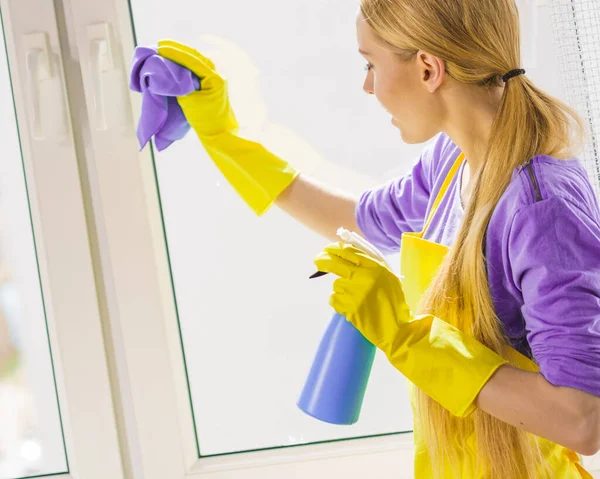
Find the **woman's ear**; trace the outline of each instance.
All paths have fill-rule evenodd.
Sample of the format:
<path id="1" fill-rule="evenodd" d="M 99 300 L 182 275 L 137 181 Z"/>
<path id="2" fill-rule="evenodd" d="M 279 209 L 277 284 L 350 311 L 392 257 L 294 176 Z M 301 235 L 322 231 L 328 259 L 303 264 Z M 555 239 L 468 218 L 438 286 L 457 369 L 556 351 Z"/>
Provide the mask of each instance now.
<path id="1" fill-rule="evenodd" d="M 417 54 L 417 66 L 421 72 L 421 77 L 422 81 L 427 83 L 428 92 L 432 93 L 441 85 L 446 73 L 446 68 L 445 61 L 440 58 L 420 50 Z"/>

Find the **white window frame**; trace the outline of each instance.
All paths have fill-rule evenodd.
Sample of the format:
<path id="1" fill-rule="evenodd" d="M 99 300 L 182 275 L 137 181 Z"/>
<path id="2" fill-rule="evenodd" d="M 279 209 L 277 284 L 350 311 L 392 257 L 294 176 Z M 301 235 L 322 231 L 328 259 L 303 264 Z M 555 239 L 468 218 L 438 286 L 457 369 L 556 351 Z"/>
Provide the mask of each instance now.
<path id="1" fill-rule="evenodd" d="M 69 119 L 65 124 L 65 137 L 34 139 L 31 134 L 29 94 L 24 87 L 27 83 L 26 52 L 33 44 L 27 44 L 26 35 L 37 34 L 45 36 L 50 53 L 58 56 L 60 67 L 53 73 L 64 81 L 63 64 L 53 0 L 10 1 L 0 0 L 23 159 L 46 317 L 65 442 L 69 473 L 51 476 L 62 479 L 89 479 L 124 479 L 115 413 L 113 406 L 100 310 L 98 301 L 83 198 L 74 140 Z M 43 98 L 39 108 L 45 108 L 51 99 L 53 105 L 62 104 L 68 120 L 70 116 L 65 89 L 63 98 Z M 12 109 L 13 104 L 4 106 Z"/>

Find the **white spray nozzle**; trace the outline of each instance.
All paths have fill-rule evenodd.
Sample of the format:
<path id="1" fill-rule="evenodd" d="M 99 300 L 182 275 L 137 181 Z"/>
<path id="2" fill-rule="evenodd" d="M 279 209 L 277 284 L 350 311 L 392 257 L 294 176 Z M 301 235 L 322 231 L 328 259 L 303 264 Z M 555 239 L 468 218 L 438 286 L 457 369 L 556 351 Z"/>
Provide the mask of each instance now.
<path id="1" fill-rule="evenodd" d="M 385 259 L 382 253 L 374 246 L 355 232 L 352 232 L 342 227 L 337 229 L 337 235 L 346 243 L 352 245 L 375 258 L 385 263 Z"/>

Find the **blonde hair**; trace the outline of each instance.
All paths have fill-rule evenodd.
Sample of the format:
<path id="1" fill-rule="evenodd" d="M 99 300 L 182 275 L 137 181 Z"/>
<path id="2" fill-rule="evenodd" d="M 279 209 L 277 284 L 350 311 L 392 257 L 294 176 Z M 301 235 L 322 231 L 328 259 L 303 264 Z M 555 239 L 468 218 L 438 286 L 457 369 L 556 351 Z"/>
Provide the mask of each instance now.
<path id="1" fill-rule="evenodd" d="M 509 184 L 514 170 L 536 155 L 543 154 L 566 160 L 580 152 L 586 138 L 585 125 L 577 112 L 564 103 L 540 90 L 523 74 L 507 81 L 492 128 L 484 163 L 473 179 L 474 185 L 459 232 L 444 261 L 421 301 L 419 313 L 433 314 L 456 326 L 508 360 L 507 349 L 510 343 L 496 314 L 489 289 L 484 252 L 485 231 L 496 205 Z M 457 82 L 489 89 L 499 85 L 500 76 L 520 66 L 520 37 L 518 11 L 514 0 L 361 0 L 361 11 L 368 24 L 382 42 L 403 60 L 409 62 L 420 49 L 445 60 L 447 74 Z M 458 419 L 424 393 L 418 389 L 416 405 L 420 431 L 426 442 L 435 478 L 441 478 L 444 467 L 458 468 L 467 436 L 475 434 L 478 471 L 485 471 L 484 477 L 506 479 L 538 479 L 545 466 L 539 439 L 480 410 L 474 412 L 471 420 Z"/>

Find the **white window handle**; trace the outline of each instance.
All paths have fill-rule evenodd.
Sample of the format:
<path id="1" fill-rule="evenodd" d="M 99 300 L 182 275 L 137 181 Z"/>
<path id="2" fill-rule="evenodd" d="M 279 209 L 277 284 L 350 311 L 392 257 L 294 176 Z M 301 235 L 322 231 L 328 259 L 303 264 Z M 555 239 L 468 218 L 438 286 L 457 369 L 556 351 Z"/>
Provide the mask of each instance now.
<path id="1" fill-rule="evenodd" d="M 27 84 L 27 88 L 29 96 L 31 135 L 34 139 L 38 140 L 46 138 L 42 127 L 41 106 L 41 91 L 40 81 L 52 78 L 54 74 L 48 36 L 45 32 L 24 35 L 25 59 Z"/>
<path id="2" fill-rule="evenodd" d="M 89 44 L 89 63 L 92 82 L 92 88 L 94 113 L 95 129 L 99 131 L 108 129 L 106 118 L 106 103 L 104 95 L 103 73 L 112 70 L 114 66 L 113 44 L 111 36 L 110 25 L 106 23 L 87 25 L 87 36 Z"/>
<path id="3" fill-rule="evenodd" d="M 49 37 L 46 31 L 24 35 L 23 40 L 25 56 L 26 86 L 28 99 L 30 130 L 30 137 L 37 141 L 49 141 L 68 142 L 72 141 L 70 117 L 68 111 L 65 86 L 59 54 L 53 54 L 50 46 Z"/>

